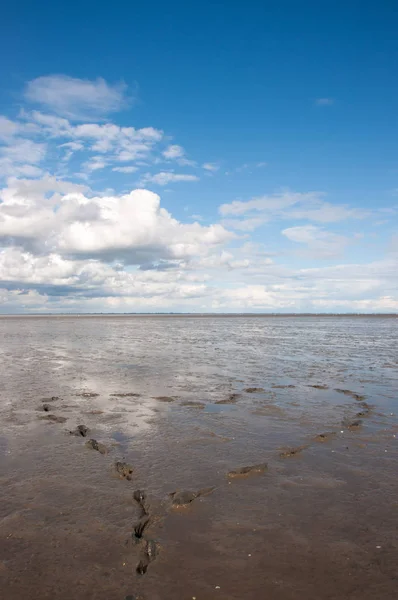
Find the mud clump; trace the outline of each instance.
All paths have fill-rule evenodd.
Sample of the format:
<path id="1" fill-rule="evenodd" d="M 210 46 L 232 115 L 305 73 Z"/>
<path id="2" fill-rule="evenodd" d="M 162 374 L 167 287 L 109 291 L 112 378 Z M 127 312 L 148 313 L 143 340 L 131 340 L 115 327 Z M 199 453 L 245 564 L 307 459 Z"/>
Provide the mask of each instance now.
<path id="1" fill-rule="evenodd" d="M 54 414 L 49 414 L 42 418 L 50 421 L 56 423 L 65 423 L 67 420 L 67 418 L 62 416 L 52 415 Z"/>
<path id="2" fill-rule="evenodd" d="M 79 425 L 78 425 L 76 429 L 72 431 L 70 431 L 70 434 L 79 437 L 87 437 L 87 436 L 89 433 L 89 428 L 83 424 Z"/>
<path id="3" fill-rule="evenodd" d="M 145 492 L 141 490 L 135 490 L 133 496 L 134 500 L 138 503 L 141 508 L 141 516 L 145 516 L 149 515 L 150 511 L 150 502 Z"/>
<path id="4" fill-rule="evenodd" d="M 372 411 L 372 407 L 366 402 L 361 402 L 360 405 L 363 410 L 362 410 L 356 414 L 357 419 L 358 418 L 361 418 L 369 416 Z"/>
<path id="5" fill-rule="evenodd" d="M 308 386 L 315 389 L 323 390 L 327 390 L 330 388 L 326 385 L 322 384 L 313 384 Z"/>
<path id="6" fill-rule="evenodd" d="M 147 540 L 144 548 L 141 553 L 141 558 L 136 568 L 136 572 L 141 575 L 146 573 L 149 565 L 152 561 L 156 559 L 158 552 L 158 548 L 157 543 L 153 540 Z"/>
<path id="7" fill-rule="evenodd" d="M 208 487 L 210 488 L 205 488 L 198 491 L 191 491 L 187 490 L 174 492 L 169 494 L 172 499 L 172 505 L 175 507 L 182 507 L 187 506 L 193 502 L 197 498 L 203 496 L 209 495 L 214 491 L 215 487 Z"/>
<path id="8" fill-rule="evenodd" d="M 49 404 L 45 403 L 42 406 L 42 410 L 46 412 L 49 412 L 51 410 L 51 406 Z"/>
<path id="9" fill-rule="evenodd" d="M 112 397 L 118 397 L 122 398 L 133 397 L 139 397 L 142 395 L 139 393 L 131 392 L 127 392 L 125 393 L 113 393 L 109 395 Z"/>
<path id="10" fill-rule="evenodd" d="M 288 448 L 284 451 L 283 451 L 279 454 L 280 458 L 287 458 L 299 455 L 302 451 L 309 447 L 307 446 L 309 445 L 305 445 L 296 447 L 290 448 Z"/>
<path id="11" fill-rule="evenodd" d="M 244 476 L 251 474 L 257 473 L 261 473 L 265 472 L 268 468 L 268 463 L 261 463 L 256 465 L 244 466 L 239 468 L 228 472 L 228 477 L 232 478 Z"/>
<path id="12" fill-rule="evenodd" d="M 264 392 L 264 389 L 260 387 L 249 387 L 244 390 L 247 393 L 257 393 Z"/>
<path id="13" fill-rule="evenodd" d="M 100 395 L 99 393 L 91 392 L 81 392 L 83 393 L 79 393 L 75 394 L 76 396 L 84 398 L 94 398 L 99 396 Z"/>
<path id="14" fill-rule="evenodd" d="M 337 435 L 336 432 L 326 432 L 320 434 L 315 437 L 315 441 L 323 443 L 328 441 Z"/>
<path id="15" fill-rule="evenodd" d="M 218 401 L 214 403 L 217 404 L 221 405 L 225 404 L 235 404 L 239 398 L 240 396 L 240 394 L 236 393 L 232 393 L 226 398 Z"/>
<path id="16" fill-rule="evenodd" d="M 351 397 L 358 401 L 363 401 L 365 398 L 365 396 L 352 391 L 347 389 L 342 389 L 336 388 L 335 391 L 337 392 Z"/>
<path id="17" fill-rule="evenodd" d="M 360 420 L 356 420 L 345 424 L 346 427 L 351 431 L 358 431 L 362 426 L 362 421 Z"/>
<path id="18" fill-rule="evenodd" d="M 295 385 L 291 384 L 287 385 L 272 385 L 272 388 L 275 389 L 292 389 L 296 387 Z"/>
<path id="19" fill-rule="evenodd" d="M 129 464 L 125 462 L 117 461 L 115 464 L 115 469 L 118 474 L 119 474 L 120 478 L 129 480 L 130 481 L 132 479 L 133 467 Z"/>
<path id="20" fill-rule="evenodd" d="M 152 398 L 158 401 L 166 403 L 170 403 L 175 401 L 175 398 L 167 396 L 158 396 Z"/>
<path id="21" fill-rule="evenodd" d="M 94 439 L 91 439 L 87 441 L 85 445 L 87 448 L 95 450 L 104 455 L 108 453 L 107 447 L 103 444 Z"/>
<path id="22" fill-rule="evenodd" d="M 201 402 L 190 401 L 186 401 L 181 403 L 181 406 L 189 408 L 203 409 L 205 408 L 205 404 Z"/>

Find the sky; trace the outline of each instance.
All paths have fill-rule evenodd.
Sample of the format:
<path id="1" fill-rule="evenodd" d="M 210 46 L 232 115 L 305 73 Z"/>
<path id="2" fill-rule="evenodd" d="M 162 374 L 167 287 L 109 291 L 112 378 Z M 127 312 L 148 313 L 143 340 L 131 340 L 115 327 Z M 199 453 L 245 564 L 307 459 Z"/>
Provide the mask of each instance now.
<path id="1" fill-rule="evenodd" d="M 5 2 L 0 23 L 0 313 L 167 312 L 398 313 L 398 37 L 398 8 L 396 2 L 320 1 L 176 2 L 127 2 L 101 3 L 84 0 L 59 3 Z"/>

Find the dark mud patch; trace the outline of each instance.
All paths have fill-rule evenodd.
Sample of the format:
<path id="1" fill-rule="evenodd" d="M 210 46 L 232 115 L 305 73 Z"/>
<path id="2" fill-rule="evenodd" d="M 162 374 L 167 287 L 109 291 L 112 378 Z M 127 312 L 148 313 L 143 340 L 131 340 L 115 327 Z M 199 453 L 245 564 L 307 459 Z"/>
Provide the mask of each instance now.
<path id="1" fill-rule="evenodd" d="M 89 433 L 89 428 L 83 424 L 79 425 L 78 425 L 75 430 L 71 431 L 70 432 L 71 435 L 79 437 L 87 437 L 87 436 Z"/>
<path id="2" fill-rule="evenodd" d="M 139 520 L 134 526 L 133 537 L 133 541 L 137 542 L 142 539 L 145 529 L 150 525 L 151 521 L 149 515 L 143 515 Z"/>
<path id="3" fill-rule="evenodd" d="M 206 405 L 202 402 L 188 401 L 186 401 L 181 403 L 181 406 L 189 408 L 202 409 L 204 409 Z"/>
<path id="4" fill-rule="evenodd" d="M 258 387 L 249 387 L 244 390 L 247 393 L 260 393 L 265 391 L 264 388 Z"/>
<path id="5" fill-rule="evenodd" d="M 115 469 L 118 474 L 119 474 L 120 478 L 129 480 L 129 482 L 132 478 L 132 475 L 134 470 L 132 466 L 128 463 L 120 461 L 115 462 Z"/>
<path id="6" fill-rule="evenodd" d="M 92 410 L 90 411 L 86 411 L 82 412 L 82 414 L 91 415 L 99 415 L 104 414 L 104 411 L 102 410 Z"/>
<path id="7" fill-rule="evenodd" d="M 237 402 L 241 395 L 237 393 L 232 393 L 226 398 L 216 402 L 214 403 L 218 405 L 229 404 L 234 404 Z"/>
<path id="8" fill-rule="evenodd" d="M 342 389 L 336 388 L 335 391 L 337 392 L 351 397 L 358 401 L 361 401 L 365 399 L 365 396 L 352 391 L 347 389 Z"/>
<path id="9" fill-rule="evenodd" d="M 153 399 L 162 402 L 167 403 L 171 403 L 175 401 L 176 399 L 175 397 L 163 396 L 156 396 L 158 397 L 153 397 Z"/>
<path id="10" fill-rule="evenodd" d="M 349 421 L 351 422 L 344 421 L 342 425 L 351 431 L 357 431 L 361 429 L 363 424 L 363 422 L 362 421 L 358 419 L 359 420 Z"/>
<path id="11" fill-rule="evenodd" d="M 128 392 L 124 393 L 120 392 L 121 393 L 114 393 L 110 394 L 110 397 L 126 398 L 129 397 L 140 397 L 141 395 L 140 393 L 132 392 Z"/>
<path id="12" fill-rule="evenodd" d="M 50 414 L 47 415 L 39 418 L 55 423 L 64 423 L 68 420 L 67 419 L 66 417 Z"/>
<path id="13" fill-rule="evenodd" d="M 281 452 L 279 453 L 280 458 L 287 458 L 297 456 L 301 454 L 303 450 L 307 449 L 309 445 L 303 445 L 297 447 L 287 448 Z"/>
<path id="14" fill-rule="evenodd" d="M 363 409 L 356 414 L 356 418 L 364 418 L 368 417 L 371 413 L 372 412 L 372 408 L 368 403 L 363 401 L 364 402 L 360 402 L 360 404 L 361 408 Z"/>
<path id="15" fill-rule="evenodd" d="M 328 390 L 329 388 L 330 387 L 324 384 L 313 384 L 308 386 L 309 387 L 320 390 Z"/>
<path id="16" fill-rule="evenodd" d="M 89 439 L 85 444 L 86 447 L 90 449 L 95 450 L 104 455 L 107 454 L 108 450 L 106 446 L 103 444 L 94 439 Z"/>
<path id="17" fill-rule="evenodd" d="M 295 385 L 291 384 L 287 385 L 272 385 L 272 388 L 275 389 L 292 389 L 296 387 Z"/>
<path id="18" fill-rule="evenodd" d="M 314 438 L 316 442 L 318 442 L 322 443 L 327 442 L 334 438 L 337 434 L 336 432 L 325 432 L 318 435 Z"/>
<path id="19" fill-rule="evenodd" d="M 210 487 L 208 488 L 204 488 L 198 491 L 190 491 L 188 490 L 172 492 L 172 493 L 168 495 L 172 498 L 172 505 L 177 508 L 180 507 L 185 507 L 192 503 L 196 498 L 203 496 L 209 495 L 214 491 L 215 487 Z"/>
<path id="20" fill-rule="evenodd" d="M 247 476 L 251 474 L 258 474 L 267 471 L 268 467 L 268 463 L 261 463 L 253 465 L 245 466 L 229 471 L 227 475 L 229 478 L 233 478 Z"/>
<path id="21" fill-rule="evenodd" d="M 51 409 L 51 405 L 47 403 L 45 403 L 37 410 L 43 410 L 45 412 L 49 412 Z"/>
<path id="22" fill-rule="evenodd" d="M 75 396 L 89 399 L 90 398 L 94 398 L 99 396 L 100 395 L 99 393 L 91 392 L 83 392 L 79 393 L 76 393 Z"/>

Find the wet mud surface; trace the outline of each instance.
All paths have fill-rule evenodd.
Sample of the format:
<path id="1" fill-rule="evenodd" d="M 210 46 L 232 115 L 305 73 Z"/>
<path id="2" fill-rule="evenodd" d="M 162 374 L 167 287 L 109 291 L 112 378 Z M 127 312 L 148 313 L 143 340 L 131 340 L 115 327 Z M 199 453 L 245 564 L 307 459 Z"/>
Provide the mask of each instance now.
<path id="1" fill-rule="evenodd" d="M 112 319 L 104 318 L 0 319 L 0 587 L 2 599 L 95 600 L 213 600 L 271 598 L 275 600 L 389 600 L 395 597 L 398 579 L 398 446 L 398 320 L 387 318 L 249 318 Z"/>

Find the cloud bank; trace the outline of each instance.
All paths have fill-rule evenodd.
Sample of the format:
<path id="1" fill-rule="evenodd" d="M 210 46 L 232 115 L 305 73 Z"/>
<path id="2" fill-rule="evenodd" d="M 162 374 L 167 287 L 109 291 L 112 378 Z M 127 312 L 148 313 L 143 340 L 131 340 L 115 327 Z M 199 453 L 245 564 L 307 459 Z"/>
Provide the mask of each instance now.
<path id="1" fill-rule="evenodd" d="M 224 161 L 211 162 L 204 156 L 193 156 L 166 132 L 147 123 L 119 125 L 109 120 L 109 115 L 128 109 L 132 99 L 124 83 L 109 84 L 101 78 L 91 81 L 60 75 L 45 75 L 27 83 L 24 92 L 24 104 L 17 114 L 0 115 L 0 312 L 144 312 L 148 311 L 251 312 L 393 312 L 398 310 L 398 252 L 396 227 L 377 245 L 376 227 L 396 226 L 397 208 L 372 210 L 330 201 L 322 191 L 295 191 L 290 189 L 243 198 L 231 197 L 219 203 L 215 191 L 210 196 L 204 182 L 218 182 L 211 190 L 222 189 Z M 259 167 L 272 167 L 261 160 L 228 169 L 241 177 Z M 183 201 L 173 202 L 174 212 L 166 208 L 167 193 L 179 189 Z M 370 244 L 375 244 L 374 259 L 361 259 L 361 251 Z M 330 105 L 329 99 L 319 99 L 318 105 Z"/>

